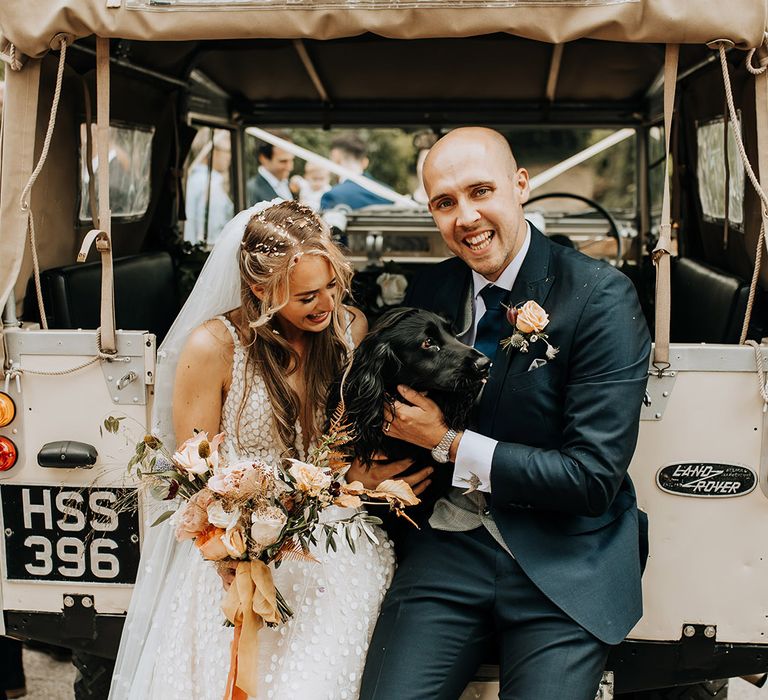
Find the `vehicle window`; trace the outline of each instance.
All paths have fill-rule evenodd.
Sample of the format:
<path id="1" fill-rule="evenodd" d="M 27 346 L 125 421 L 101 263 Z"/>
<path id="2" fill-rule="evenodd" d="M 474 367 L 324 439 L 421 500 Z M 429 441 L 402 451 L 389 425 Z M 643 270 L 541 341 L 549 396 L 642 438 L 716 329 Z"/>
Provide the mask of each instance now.
<path id="1" fill-rule="evenodd" d="M 142 217 L 146 212 L 150 201 L 151 183 L 150 179 L 152 146 L 154 128 L 136 125 L 126 126 L 111 125 L 110 129 L 109 162 L 110 184 L 109 188 L 110 204 L 113 219 L 133 219 Z M 80 129 L 81 190 L 79 217 L 81 224 L 92 220 L 92 215 L 89 188 L 90 177 L 87 166 L 86 124 L 82 123 Z M 95 137 L 92 141 L 92 172 L 97 184 L 99 164 Z M 98 213 L 98 191 L 94 207 Z M 95 124 L 92 124 L 92 132 L 95 136 Z"/>
<path id="2" fill-rule="evenodd" d="M 616 238 L 612 236 L 609 221 L 584 199 L 593 201 L 609 212 L 624 238 L 635 237 L 636 201 L 636 135 L 632 129 L 599 129 L 579 128 L 557 129 L 520 129 L 505 132 L 520 166 L 527 169 L 531 178 L 531 200 L 526 206 L 526 216 L 548 235 L 595 258 L 615 259 L 619 252 Z M 623 252 L 628 252 L 631 247 L 624 245 Z"/>
<path id="3" fill-rule="evenodd" d="M 666 147 L 663 126 L 653 126 L 648 131 L 648 152 L 649 174 L 649 187 L 650 207 L 653 220 L 659 219 L 662 206 L 664 177 L 666 157 Z"/>
<path id="4" fill-rule="evenodd" d="M 232 159 L 231 144 L 231 133 L 227 130 L 200 126 L 194 139 L 184 169 L 186 221 L 184 227 L 184 241 L 194 244 L 201 244 L 209 246 L 214 244 L 223 227 L 234 214 L 233 180 L 231 170 Z"/>
<path id="5" fill-rule="evenodd" d="M 705 220 L 716 222 L 724 222 L 726 215 L 726 181 L 728 184 L 728 219 L 730 224 L 739 229 L 743 226 L 744 170 L 739 154 L 733 132 L 729 124 L 726 141 L 724 121 L 722 117 L 707 122 L 697 123 L 697 179 L 702 212 Z"/>
<path id="6" fill-rule="evenodd" d="M 354 129 L 270 128 L 269 132 L 340 166 L 355 170 L 360 169 L 362 173 L 400 194 L 406 196 L 416 195 L 418 188 L 417 168 L 418 154 L 423 145 L 419 137 L 426 132 L 391 128 Z M 277 146 L 273 146 L 246 131 L 245 136 L 244 170 L 246 181 L 246 206 L 276 197 L 294 198 L 317 210 L 324 207 L 321 203 L 324 194 L 340 181 L 321 161 L 310 164 Z M 358 158 L 333 147 L 340 140 L 349 139 L 363 149 L 363 155 Z M 380 203 L 378 197 L 353 197 L 347 203 L 353 210 L 367 205 Z"/>

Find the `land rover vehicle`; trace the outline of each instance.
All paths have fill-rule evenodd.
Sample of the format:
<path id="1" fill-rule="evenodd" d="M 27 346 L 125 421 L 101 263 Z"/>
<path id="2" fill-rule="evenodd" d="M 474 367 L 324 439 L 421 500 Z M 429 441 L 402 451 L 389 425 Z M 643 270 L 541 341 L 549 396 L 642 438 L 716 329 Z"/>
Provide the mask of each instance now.
<path id="1" fill-rule="evenodd" d="M 604 693 L 638 691 L 768 671 L 768 518 L 766 348 L 742 343 L 765 336 L 767 269 L 759 265 L 768 200 L 761 192 L 768 181 L 768 82 L 765 37 L 768 9 L 764 0 L 673 2 L 666 0 L 362 0 L 7 0 L 0 5 L 6 77 L 0 181 L 0 301 L 5 308 L 2 336 L 4 379 L 0 399 L 1 633 L 62 643 L 84 654 L 113 657 L 138 564 L 143 519 L 113 508 L 128 488 L 122 468 L 130 454 L 98 432 L 104 417 L 118 411 L 146 425 L 151 404 L 156 344 L 179 306 L 173 258 L 162 252 L 181 236 L 182 166 L 194 138 L 194 125 L 224 130 L 230 135 L 232 198 L 238 208 L 246 204 L 248 128 L 269 126 L 389 126 L 442 129 L 478 122 L 506 130 L 545 125 L 566 130 L 590 126 L 633 130 L 636 202 L 632 236 L 620 260 L 646 304 L 656 340 L 638 448 L 631 469 L 641 505 L 651 516 L 650 554 L 644 578 L 645 616 L 610 659 Z M 347 224 L 348 235 L 369 237 L 373 252 L 388 235 L 385 215 L 358 214 Z M 93 242 L 103 266 L 71 267 L 82 243 L 84 258 Z M 415 215 L 419 230 L 428 225 L 427 215 Z M 389 216 L 401 230 L 407 215 Z"/>

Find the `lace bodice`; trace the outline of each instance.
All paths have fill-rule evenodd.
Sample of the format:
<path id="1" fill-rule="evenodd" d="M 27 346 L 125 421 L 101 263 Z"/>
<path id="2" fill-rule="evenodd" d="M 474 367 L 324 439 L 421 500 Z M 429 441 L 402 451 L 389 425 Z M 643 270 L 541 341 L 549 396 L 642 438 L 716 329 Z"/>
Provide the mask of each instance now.
<path id="1" fill-rule="evenodd" d="M 233 339 L 234 349 L 231 384 L 223 405 L 220 428 L 226 435 L 223 445 L 224 454 L 230 462 L 245 454 L 250 458 L 260 458 L 268 462 L 274 462 L 280 458 L 280 441 L 274 421 L 264 378 L 255 370 L 247 380 L 247 353 L 233 323 L 223 315 L 215 317 L 223 322 Z M 298 419 L 295 426 L 296 439 L 295 446 L 296 452 L 300 459 L 306 459 L 302 427 Z M 345 339 L 350 350 L 354 347 L 351 331 L 351 314 L 346 311 L 346 334 Z M 246 390 L 248 395 L 244 406 L 242 402 Z M 322 412 L 322 407 L 317 407 L 318 414 Z"/>
<path id="2" fill-rule="evenodd" d="M 268 463 L 274 463 L 281 458 L 280 441 L 274 421 L 266 386 L 263 378 L 258 372 L 252 372 L 248 380 L 246 373 L 246 351 L 232 322 L 222 315 L 216 318 L 223 322 L 233 339 L 234 345 L 231 384 L 223 405 L 220 430 L 224 432 L 223 452 L 228 462 L 238 461 L 240 455 L 261 459 Z M 297 429 L 297 449 L 300 455 L 304 452 L 299 438 L 301 432 Z M 248 395 L 245 404 L 242 403 L 247 389 Z"/>

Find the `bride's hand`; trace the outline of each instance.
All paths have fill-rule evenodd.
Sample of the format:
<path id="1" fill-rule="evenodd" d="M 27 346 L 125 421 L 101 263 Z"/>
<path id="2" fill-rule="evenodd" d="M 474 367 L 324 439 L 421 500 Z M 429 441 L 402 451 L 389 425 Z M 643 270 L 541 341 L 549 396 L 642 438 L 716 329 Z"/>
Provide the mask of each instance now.
<path id="1" fill-rule="evenodd" d="M 416 495 L 420 495 L 431 483 L 430 475 L 434 472 L 433 467 L 426 467 L 412 474 L 405 476 L 398 476 L 413 466 L 413 460 L 409 458 L 390 462 L 385 455 L 378 453 L 373 455 L 372 465 L 368 468 L 356 459 L 346 473 L 345 478 L 348 484 L 354 481 L 360 481 L 366 489 L 374 489 L 386 479 L 401 479 L 410 485 Z"/>
<path id="2" fill-rule="evenodd" d="M 228 591 L 234 580 L 238 562 L 227 560 L 216 562 L 215 567 L 217 572 L 221 578 L 224 586 L 224 589 Z"/>

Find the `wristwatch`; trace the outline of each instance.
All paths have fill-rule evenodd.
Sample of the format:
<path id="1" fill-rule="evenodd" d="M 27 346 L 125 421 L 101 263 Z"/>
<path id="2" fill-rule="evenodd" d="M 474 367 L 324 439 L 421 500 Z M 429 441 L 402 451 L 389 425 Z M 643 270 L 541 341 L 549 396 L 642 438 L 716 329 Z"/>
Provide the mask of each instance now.
<path id="1" fill-rule="evenodd" d="M 449 451 L 454 439 L 458 434 L 457 430 L 449 429 L 435 447 L 431 451 L 432 458 L 438 463 L 447 463 L 449 460 Z"/>

